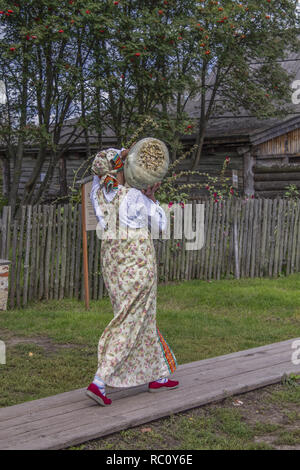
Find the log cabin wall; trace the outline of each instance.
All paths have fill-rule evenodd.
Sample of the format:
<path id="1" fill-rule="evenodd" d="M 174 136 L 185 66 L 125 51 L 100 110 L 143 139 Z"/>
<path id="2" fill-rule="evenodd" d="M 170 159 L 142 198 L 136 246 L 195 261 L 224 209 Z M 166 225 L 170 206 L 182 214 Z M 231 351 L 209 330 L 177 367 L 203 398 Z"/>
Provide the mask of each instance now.
<path id="1" fill-rule="evenodd" d="M 64 166 L 65 164 L 66 176 L 66 181 L 67 187 L 73 186 L 74 174 L 85 160 L 85 152 L 78 152 L 76 151 L 69 154 L 65 160 L 58 163 L 54 171 L 53 178 L 46 191 L 44 197 L 45 200 L 52 200 L 58 197 L 62 194 L 62 177 L 64 170 Z M 35 155 L 29 153 L 24 158 L 22 164 L 22 172 L 20 182 L 19 190 L 18 192 L 19 196 L 23 195 L 25 186 L 29 179 L 35 165 Z M 47 157 L 42 167 L 39 180 L 42 181 L 50 162 L 50 157 Z M 77 179 L 81 177 L 84 171 L 84 167 L 79 173 Z M 13 165 L 11 162 L 11 174 L 13 174 Z M 37 187 L 39 187 L 38 183 Z"/>
<path id="2" fill-rule="evenodd" d="M 3 171 L 1 163 L 1 160 L 0 162 L 0 199 L 1 201 L 1 197 L 3 194 Z"/>
<path id="3" fill-rule="evenodd" d="M 202 173 L 207 173 L 211 176 L 215 177 L 220 175 L 224 162 L 227 156 L 230 157 L 230 163 L 224 177 L 229 178 L 229 184 L 232 185 L 232 170 L 236 170 L 238 175 L 238 189 L 241 195 L 243 192 L 243 158 L 238 154 L 236 145 L 220 143 L 214 145 L 208 144 L 203 147 L 203 154 L 197 167 L 196 170 Z M 201 187 L 192 190 L 191 195 L 192 199 L 207 197 L 209 194 L 205 187 L 207 183 L 207 177 L 200 175 L 193 175 L 189 177 L 185 176 L 177 180 L 179 184 L 196 183 L 203 187 Z M 175 171 L 178 173 L 183 170 L 187 170 L 191 168 L 191 159 L 187 160 Z"/>
<path id="4" fill-rule="evenodd" d="M 294 185 L 300 190 L 300 128 L 269 140 L 259 145 L 254 149 L 253 154 L 255 157 L 255 164 L 253 168 L 254 176 L 254 181 L 255 195 L 259 197 L 264 197 L 271 198 L 284 196 L 287 190 L 287 186 Z"/>
<path id="5" fill-rule="evenodd" d="M 196 171 L 203 173 L 208 173 L 212 176 L 217 176 L 220 174 L 225 158 L 230 156 L 230 164 L 225 174 L 226 177 L 230 178 L 230 185 L 232 181 L 232 170 L 237 170 L 239 185 L 239 190 L 242 194 L 243 188 L 243 159 L 237 152 L 237 147 L 234 145 L 220 143 L 215 145 L 205 145 L 201 159 Z M 86 160 L 86 153 L 84 149 L 71 151 L 65 158 L 65 168 L 68 187 L 72 186 L 75 173 L 78 169 Z M 55 168 L 53 178 L 43 198 L 47 202 L 53 200 L 62 194 L 61 174 L 65 171 L 61 161 Z M 22 172 L 19 190 L 19 196 L 23 195 L 25 186 L 29 179 L 35 164 L 35 153 L 30 152 L 24 157 L 22 165 Z M 178 180 L 179 184 L 192 183 L 196 183 L 203 186 L 202 189 L 197 188 L 192 191 L 192 199 L 207 197 L 209 195 L 205 187 L 207 180 L 206 176 L 194 175 L 191 178 L 183 177 Z M 175 170 L 177 172 L 190 169 L 192 162 L 188 159 Z M 46 172 L 50 161 L 50 156 L 46 158 L 41 171 L 40 181 Z M 79 172 L 76 179 L 80 179 L 83 175 L 85 169 L 85 165 Z M 13 174 L 13 166 L 11 163 L 11 174 Z M 192 146 L 192 144 L 186 146 L 185 150 Z"/>

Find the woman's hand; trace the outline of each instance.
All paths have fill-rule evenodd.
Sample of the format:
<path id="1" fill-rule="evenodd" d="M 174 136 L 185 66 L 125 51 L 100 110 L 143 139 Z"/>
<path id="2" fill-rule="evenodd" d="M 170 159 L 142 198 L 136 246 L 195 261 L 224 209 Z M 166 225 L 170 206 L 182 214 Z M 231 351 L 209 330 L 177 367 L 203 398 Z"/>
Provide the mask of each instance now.
<path id="1" fill-rule="evenodd" d="M 156 183 L 151 187 L 149 184 L 147 188 L 148 189 L 142 190 L 142 193 L 154 202 L 156 202 L 156 199 L 154 195 L 157 190 L 158 190 L 161 185 L 161 182 L 157 182 L 159 183 Z"/>
<path id="2" fill-rule="evenodd" d="M 129 149 L 126 149 L 122 151 L 121 154 L 121 159 L 124 160 L 125 160 L 129 152 Z"/>
<path id="3" fill-rule="evenodd" d="M 130 150 L 136 143 L 135 141 L 129 148 L 130 149 L 126 149 L 121 152 L 121 156 L 122 160 L 125 160 L 127 157 Z"/>

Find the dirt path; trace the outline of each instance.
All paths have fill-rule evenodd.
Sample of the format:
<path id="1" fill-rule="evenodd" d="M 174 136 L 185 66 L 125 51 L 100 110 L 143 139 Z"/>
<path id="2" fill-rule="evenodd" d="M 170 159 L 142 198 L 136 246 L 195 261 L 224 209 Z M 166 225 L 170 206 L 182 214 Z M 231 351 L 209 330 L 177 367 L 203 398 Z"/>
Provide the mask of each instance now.
<path id="1" fill-rule="evenodd" d="M 30 337 L 15 335 L 9 330 L 4 329 L 0 329 L 0 339 L 5 342 L 7 348 L 20 344 L 34 344 L 43 348 L 47 354 L 55 353 L 62 349 L 70 349 L 78 347 L 78 345 L 70 343 L 67 344 L 63 343 L 56 343 L 48 337 L 42 336 L 36 336 Z"/>

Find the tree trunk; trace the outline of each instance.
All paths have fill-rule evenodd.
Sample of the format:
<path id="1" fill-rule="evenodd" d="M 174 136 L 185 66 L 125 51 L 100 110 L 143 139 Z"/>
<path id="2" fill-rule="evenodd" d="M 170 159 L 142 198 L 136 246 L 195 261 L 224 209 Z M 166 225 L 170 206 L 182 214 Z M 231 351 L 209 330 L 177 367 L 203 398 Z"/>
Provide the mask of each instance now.
<path id="1" fill-rule="evenodd" d="M 42 167 L 45 160 L 46 154 L 46 146 L 42 144 L 41 145 L 38 153 L 36 162 L 31 174 L 29 181 L 26 183 L 22 200 L 22 205 L 30 204 L 31 202 L 36 185 L 41 172 Z"/>
<path id="2" fill-rule="evenodd" d="M 192 171 L 196 169 L 199 163 L 201 157 L 204 140 L 205 133 L 206 127 L 206 88 L 205 90 L 206 82 L 206 66 L 207 65 L 203 64 L 201 75 L 201 105 L 199 121 L 198 128 L 198 133 L 196 141 L 197 147 L 192 168 Z"/>
<path id="3" fill-rule="evenodd" d="M 9 196 L 9 203 L 11 207 L 11 213 L 13 218 L 15 216 L 20 179 L 22 171 L 22 164 L 24 148 L 24 129 L 26 124 L 27 118 L 28 87 L 29 76 L 28 75 L 28 60 L 25 56 L 22 68 L 22 89 L 20 99 L 21 106 L 20 115 L 20 121 L 19 128 L 21 132 L 19 136 L 18 141 L 14 166 L 13 179 Z M 26 49 L 23 52 L 24 56 L 26 53 Z"/>
<path id="4" fill-rule="evenodd" d="M 10 161 L 7 155 L 1 158 L 2 162 L 2 166 L 3 184 L 3 196 L 7 198 L 9 198 L 11 177 L 10 165 Z"/>
<path id="5" fill-rule="evenodd" d="M 63 197 L 68 195 L 67 177 L 67 173 L 66 160 L 63 156 L 59 161 L 59 172 L 60 192 L 60 197 Z"/>

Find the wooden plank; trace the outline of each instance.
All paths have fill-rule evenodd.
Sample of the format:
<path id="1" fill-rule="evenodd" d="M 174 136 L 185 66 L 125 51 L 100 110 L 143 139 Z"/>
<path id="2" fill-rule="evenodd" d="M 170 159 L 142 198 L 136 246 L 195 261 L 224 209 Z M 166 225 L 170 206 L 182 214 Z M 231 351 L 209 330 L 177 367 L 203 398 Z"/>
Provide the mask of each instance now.
<path id="1" fill-rule="evenodd" d="M 261 265 L 261 259 L 259 255 L 259 254 L 261 250 L 261 246 L 262 226 L 262 202 L 263 202 L 260 198 L 257 202 L 257 213 L 258 211 L 257 219 L 258 217 L 257 226 L 256 247 L 255 268 L 255 274 L 254 272 L 255 277 L 259 277 L 260 273 Z"/>
<path id="2" fill-rule="evenodd" d="M 223 200 L 220 207 L 219 220 L 218 240 L 217 249 L 217 259 L 216 266 L 217 264 L 216 275 L 216 279 L 219 280 L 221 279 L 221 273 L 223 261 L 223 257 L 224 253 L 223 251 L 224 237 L 225 239 L 224 231 L 225 233 L 224 225 L 226 214 L 226 207 L 227 203 L 226 200 Z"/>
<path id="3" fill-rule="evenodd" d="M 89 234 L 88 245 L 88 264 L 89 270 L 88 268 L 89 286 L 89 298 L 94 298 L 93 295 L 94 278 L 95 276 L 94 269 L 95 249 L 95 231 L 91 231 Z"/>
<path id="4" fill-rule="evenodd" d="M 175 374 L 180 375 L 182 390 L 188 389 L 191 380 L 197 379 L 197 385 L 201 385 L 248 372 L 257 371 L 261 369 L 278 364 L 285 364 L 290 362 L 291 351 L 290 342 L 286 344 L 280 343 L 275 344 L 273 349 L 259 351 L 245 355 L 237 353 L 233 354 L 185 364 L 179 366 Z M 80 408 L 81 404 L 84 400 L 84 395 L 78 394 L 79 390 L 75 390 L 43 399 L 35 400 L 35 401 L 0 409 L 0 431 L 2 431 L 2 437 L 6 438 L 5 431 L 21 424 L 26 424 L 41 420 L 46 418 L 63 415 L 67 412 Z M 108 394 L 114 400 L 139 394 L 139 391 L 144 389 L 147 384 L 141 386 L 126 388 L 112 388 L 108 387 Z M 80 389 L 83 393 L 86 389 Z"/>
<path id="5" fill-rule="evenodd" d="M 284 200 L 285 208 L 285 228 L 284 232 L 283 249 L 283 260 L 285 275 L 286 273 L 287 267 L 288 247 L 288 237 L 290 228 L 289 225 L 289 216 L 290 218 L 289 209 L 289 202 L 287 199 L 285 202 Z"/>
<path id="6" fill-rule="evenodd" d="M 260 274 L 259 272 L 260 278 L 264 276 L 266 272 L 266 259 L 267 261 L 266 254 L 267 235 L 268 225 L 268 206 L 269 202 L 268 198 L 263 200 L 262 215 L 262 227 L 261 236 L 260 257 Z"/>
<path id="7" fill-rule="evenodd" d="M 230 201 L 230 210 L 228 224 L 229 233 L 228 238 L 227 254 L 226 259 L 226 278 L 229 279 L 232 275 L 232 273 L 234 268 L 233 264 L 234 256 L 233 257 L 234 249 L 234 245 L 233 247 L 234 239 L 233 221 L 234 213 L 234 204 L 232 198 Z"/>
<path id="8" fill-rule="evenodd" d="M 73 209 L 72 231 L 72 237 L 71 258 L 70 268 L 69 285 L 69 290 L 68 294 L 70 298 L 73 297 L 74 293 L 74 289 L 75 269 L 76 245 L 77 228 L 78 216 L 78 206 L 74 206 Z M 71 233 L 71 228 L 70 231 Z"/>
<path id="9" fill-rule="evenodd" d="M 285 345 L 278 343 L 276 349 L 268 350 L 247 355 L 235 355 L 230 359 L 222 356 L 218 361 L 214 361 L 215 357 L 210 360 L 199 361 L 179 366 L 174 376 L 180 377 L 180 385 L 183 392 L 189 389 L 191 381 L 197 380 L 197 386 L 203 385 L 221 380 L 227 377 L 232 377 L 261 370 L 271 366 L 289 364 L 291 352 L 290 343 Z M 84 399 L 84 395 L 80 395 L 79 390 L 71 392 L 67 392 L 55 396 L 5 408 L 0 410 L 0 428 L 2 431 L 2 438 L 7 436 L 6 431 L 20 424 L 24 424 L 33 423 L 46 418 L 55 417 L 60 420 L 66 412 L 78 409 L 77 403 L 82 403 Z M 139 391 L 144 388 L 146 384 L 136 387 L 114 389 L 108 388 L 108 394 L 115 400 L 134 396 L 139 394 Z M 86 389 L 80 389 L 81 393 Z M 138 400 L 142 400 L 139 396 Z"/>
<path id="10" fill-rule="evenodd" d="M 194 250 L 189 250 L 189 265 L 188 276 L 188 280 L 190 280 L 193 278 L 194 262 L 195 264 L 194 258 L 195 260 L 195 250 L 193 249 Z M 191 204 L 192 208 L 192 221 L 191 219 L 192 227 L 193 231 L 195 231 L 196 225 L 196 205 L 195 201 L 190 202 L 188 203 Z"/>
<path id="11" fill-rule="evenodd" d="M 215 204 L 216 211 L 215 230 L 215 234 L 214 253 L 212 271 L 212 273 L 213 279 L 217 280 L 218 276 L 218 269 L 220 261 L 219 246 L 220 231 L 221 227 L 221 222 L 222 206 L 223 202 L 222 201 Z"/>
<path id="12" fill-rule="evenodd" d="M 53 214 L 52 229 L 52 240 L 51 253 L 50 274 L 50 280 L 49 297 L 50 299 L 54 299 L 55 295 L 55 272 L 56 262 L 55 262 L 57 254 L 57 208 L 58 207 L 54 206 Z"/>
<path id="13" fill-rule="evenodd" d="M 203 361 L 198 361 L 198 370 L 194 368 L 186 374 L 188 370 L 187 365 L 180 366 L 175 375 L 181 381 L 182 387 L 162 396 L 159 401 L 154 394 L 144 393 L 144 386 L 136 390 L 130 390 L 127 396 L 125 390 L 114 392 L 114 401 L 111 407 L 104 408 L 99 407 L 83 396 L 83 390 L 76 391 L 0 410 L 0 418 L 8 431 L 2 437 L 0 448 L 5 449 L 47 449 L 62 448 L 82 442 L 145 422 L 215 401 L 237 393 L 241 393 L 280 381 L 284 374 L 297 373 L 299 366 L 293 366 L 288 358 L 290 341 L 253 349 L 264 351 L 275 351 L 275 346 L 277 353 L 268 355 L 268 361 L 263 357 L 257 360 L 253 358 L 242 362 L 241 357 L 245 356 L 246 351 L 234 354 L 239 367 L 231 366 L 231 375 L 226 374 L 222 363 L 219 359 L 218 378 L 214 377 L 214 358 Z M 200 367 L 208 364 L 210 360 L 210 381 L 206 380 L 207 370 Z M 284 357 L 279 351 L 282 346 L 285 350 Z M 180 392 L 184 390 L 185 401 Z M 255 368 L 258 360 L 260 364 Z M 22 419 L 25 423 L 22 428 Z M 27 418 L 32 419 L 30 423 Z M 25 410 L 29 411 L 24 415 Z"/>
<path id="14" fill-rule="evenodd" d="M 291 272 L 292 249 L 293 232 L 294 228 L 295 216 L 295 208 L 293 200 L 289 200 L 288 203 L 289 224 L 289 229 L 287 245 L 287 266 L 286 273 L 288 276 Z"/>
<path id="15" fill-rule="evenodd" d="M 211 280 L 213 276 L 214 261 L 215 247 L 215 242 L 216 222 L 216 218 L 218 203 L 214 203 L 213 208 L 212 220 L 211 231 L 209 241 L 209 259 L 208 264 L 209 262 L 208 269 L 208 280 Z"/>
<path id="16" fill-rule="evenodd" d="M 192 274 L 193 278 L 194 279 L 195 279 L 199 278 L 199 274 L 201 266 L 200 267 L 201 260 L 201 256 L 203 249 L 204 251 L 204 246 L 202 248 L 197 250 L 195 254 L 194 265 L 194 269 Z M 201 201 L 195 201 L 196 203 L 196 211 L 197 209 L 197 204 L 201 204 Z M 204 219 L 205 217 L 205 206 L 204 208 Z M 204 238 L 204 244 L 205 246 L 205 236 Z M 205 231 L 205 226 L 204 229 Z"/>
<path id="17" fill-rule="evenodd" d="M 69 207 L 67 203 L 62 206 L 63 207 L 62 228 L 62 236 L 61 263 L 61 274 L 60 278 L 59 295 L 59 299 L 63 299 L 64 298 L 65 288 L 66 272 L 67 254 L 67 233 L 68 225 L 67 227 L 68 217 L 68 211 Z"/>
<path id="18" fill-rule="evenodd" d="M 39 275 L 39 287 L 38 300 L 40 300 L 44 298 L 44 293 L 45 293 L 44 289 L 45 269 L 46 269 L 45 262 L 46 241 L 47 227 L 48 220 L 49 216 L 49 206 L 45 205 L 44 204 L 41 208 L 42 212 L 42 224 L 41 231 L 42 235 L 40 245 L 40 252 Z"/>
<path id="19" fill-rule="evenodd" d="M 42 255 L 41 252 L 41 244 L 42 216 L 42 206 L 39 205 L 37 209 L 37 217 L 36 238 L 36 245 L 35 270 L 34 284 L 33 295 L 33 299 L 37 299 L 38 297 L 38 291 L 40 267 L 40 259 Z"/>
<path id="20" fill-rule="evenodd" d="M 80 292 L 80 288 L 79 283 L 81 279 L 80 273 L 81 263 L 81 257 L 82 235 L 82 226 L 81 228 L 82 220 L 82 212 L 81 205 L 79 205 L 78 221 L 77 226 L 77 234 L 76 251 L 75 272 L 75 298 L 79 299 Z"/>
<path id="21" fill-rule="evenodd" d="M 22 307 L 26 306 L 28 301 L 29 278 L 30 264 L 30 254 L 32 247 L 31 239 L 32 231 L 32 206 L 28 206 L 27 209 L 27 218 L 26 237 L 25 250 L 24 269 L 23 292 Z"/>
<path id="22" fill-rule="evenodd" d="M 100 268 L 99 263 L 100 265 L 100 242 L 99 238 L 95 232 L 95 243 L 94 264 L 94 269 L 93 290 L 93 299 L 96 300 L 98 299 L 98 288 L 99 282 Z"/>
<path id="23" fill-rule="evenodd" d="M 267 199 L 268 204 L 267 207 L 267 212 L 266 217 L 267 221 L 266 234 L 266 241 L 264 259 L 265 257 L 265 265 L 264 276 L 268 276 L 269 274 L 269 262 L 271 251 L 271 245 L 272 247 L 271 240 L 271 228 L 272 212 L 273 202 L 271 199 Z"/>
<path id="24" fill-rule="evenodd" d="M 21 279 L 21 274 L 23 270 L 23 255 L 24 233 L 25 222 L 26 210 L 26 206 L 22 206 L 21 211 L 21 217 L 19 229 L 19 235 L 18 252 L 16 258 L 16 267 L 17 265 L 16 272 L 16 303 L 18 308 L 22 307 L 21 306 L 21 294 L 22 290 Z"/>
<path id="25" fill-rule="evenodd" d="M 205 244 L 205 254 L 203 275 L 203 279 L 208 280 L 209 278 L 209 258 L 210 252 L 211 238 L 212 222 L 213 216 L 214 204 L 213 200 L 210 199 L 208 202 L 208 217 L 206 222 L 207 224 L 207 234 Z"/>
<path id="26" fill-rule="evenodd" d="M 249 204 L 248 221 L 248 227 L 247 240 L 246 251 L 247 255 L 246 260 L 246 273 L 245 273 L 247 277 L 251 277 L 251 262 L 253 235 L 253 229 L 254 209 L 254 201 L 251 199 L 249 199 L 248 204 Z"/>
<path id="27" fill-rule="evenodd" d="M 54 299 L 58 300 L 59 296 L 60 273 L 61 267 L 61 240 L 62 222 L 61 207 L 63 206 L 58 206 L 57 209 L 57 233 L 56 238 L 57 236 L 56 251 L 56 263 L 55 267 L 54 288 Z"/>
<path id="28" fill-rule="evenodd" d="M 283 269 L 284 257 L 284 248 L 285 250 L 284 243 L 286 227 L 286 200 L 282 200 L 282 209 L 281 218 L 282 216 L 281 225 L 280 237 L 279 250 L 278 271 L 279 275 L 282 274 Z"/>
<path id="29" fill-rule="evenodd" d="M 299 210 L 299 203 L 298 205 L 296 201 L 293 201 L 294 209 L 294 218 L 292 230 L 292 237 L 291 258 L 291 265 L 290 272 L 293 273 L 295 272 L 296 259 L 296 250 L 298 234 L 298 230 Z"/>
<path id="30" fill-rule="evenodd" d="M 30 263 L 30 279 L 29 284 L 28 301 L 32 300 L 34 296 L 34 290 L 36 271 L 35 267 L 36 263 L 37 249 L 37 206 L 35 205 L 32 210 L 32 224 L 31 237 L 32 249 Z"/>
<path id="31" fill-rule="evenodd" d="M 87 414 L 91 408 L 88 403 L 82 400 L 69 403 L 42 411 L 14 417 L 4 420 L 0 424 L 0 447 L 2 442 L 13 441 L 15 437 L 20 438 L 25 435 L 35 433 L 40 430 L 44 433 L 47 428 L 51 427 L 51 432 L 66 426 L 67 423 L 77 422 L 83 418 L 86 419 L 86 415 L 82 411 L 85 406 Z M 275 360 L 275 356 L 268 361 L 264 363 L 265 358 L 260 358 L 258 367 L 255 368 L 255 361 L 248 362 L 244 368 L 240 363 L 226 371 L 220 367 L 216 372 L 216 376 L 214 376 L 214 369 L 206 370 L 201 368 L 187 369 L 183 368 L 176 372 L 176 376 L 180 383 L 181 393 L 187 395 L 193 389 L 194 394 L 210 385 L 213 388 L 217 388 L 220 382 L 227 379 L 233 382 L 237 379 L 253 373 L 260 374 L 261 370 L 266 370 L 267 368 L 280 369 L 291 366 L 289 361 L 280 360 L 280 352 Z M 128 394 L 127 390 L 116 391 L 113 395 L 108 393 L 113 398 L 113 406 L 117 404 L 120 414 L 132 412 L 143 409 L 146 401 L 146 406 L 152 406 L 153 402 L 157 402 L 156 397 L 144 395 L 141 391 L 147 392 L 147 388 L 145 386 L 138 387 L 134 394 Z M 113 409 L 110 413 L 107 409 L 107 416 L 111 416 Z"/>
<path id="32" fill-rule="evenodd" d="M 292 172 L 292 178 L 291 177 L 291 172 L 285 172 L 284 168 L 281 172 L 274 172 L 272 171 L 272 167 L 268 167 L 268 172 L 257 172 L 254 174 L 254 178 L 255 182 L 258 181 L 264 182 L 265 181 L 274 181 L 274 187 L 277 181 L 285 181 L 286 186 L 290 184 L 291 183 L 289 183 L 291 179 L 295 180 L 300 181 L 300 172 Z"/>
<path id="33" fill-rule="evenodd" d="M 282 227 L 282 219 L 283 203 L 283 199 L 279 200 L 279 201 L 277 213 L 277 223 L 275 237 L 274 258 L 274 276 L 277 277 L 279 272 L 279 268 L 280 248 L 281 237 Z"/>
<path id="34" fill-rule="evenodd" d="M 269 275 L 271 278 L 274 274 L 274 257 L 276 232 L 277 212 L 278 201 L 277 199 L 273 199 L 272 204 L 272 214 L 270 224 L 270 241 L 269 262 Z"/>
<path id="35" fill-rule="evenodd" d="M 233 252 L 234 258 L 234 274 L 236 279 L 240 279 L 240 263 L 239 242 L 239 227 L 238 220 L 240 207 L 239 209 L 239 202 L 235 197 L 233 200 L 233 212 L 234 210 L 233 217 L 233 246 L 234 254 Z"/>
<path id="36" fill-rule="evenodd" d="M 223 252 L 223 256 L 221 274 L 223 278 L 226 274 L 226 270 L 228 255 L 229 248 L 230 228 L 231 221 L 230 220 L 231 209 L 232 201 L 231 199 L 227 199 L 226 202 L 226 212 L 224 226 L 224 235 Z"/>
<path id="37" fill-rule="evenodd" d="M 298 230 L 297 228 L 298 238 L 296 244 L 296 272 L 299 272 L 300 270 L 300 201 L 299 199 L 297 203 L 298 207 L 298 215 L 299 213 L 298 222 Z"/>
<path id="38" fill-rule="evenodd" d="M 170 238 L 165 241 L 166 254 L 165 255 L 165 282 L 166 284 L 169 280 L 169 272 L 170 258 L 171 240 Z M 183 280 L 185 277 L 186 276 L 183 276 Z"/>
<path id="39" fill-rule="evenodd" d="M 9 300 L 9 304 L 11 308 L 14 308 L 15 304 L 16 284 L 17 261 L 17 252 L 18 230 L 18 221 L 16 218 L 13 222 L 13 229 L 12 250 L 12 263 L 10 273 L 10 285 Z"/>
<path id="40" fill-rule="evenodd" d="M 289 185 L 293 185 L 297 187 L 296 188 L 300 189 L 300 180 L 296 180 L 290 179 L 288 181 L 284 180 L 285 181 L 267 181 L 255 182 L 255 190 L 259 192 L 260 191 L 272 191 L 272 190 L 285 192 L 287 189 L 288 184 Z"/>
<path id="41" fill-rule="evenodd" d="M 223 368 L 231 361 L 236 359 L 243 362 L 245 357 L 252 358 L 254 361 L 264 355 L 271 356 L 278 353 L 280 351 L 292 351 L 292 344 L 300 338 L 295 338 L 276 343 L 274 343 L 244 350 L 197 361 L 190 363 L 179 365 L 177 371 L 184 369 L 195 368 L 199 367 L 203 370 L 208 367 L 213 369 L 217 366 Z M 63 406 L 69 403 L 77 402 L 83 400 L 82 393 L 85 389 L 79 389 L 77 390 L 71 391 L 48 397 L 3 408 L 0 408 L 0 422 L 20 416 L 31 415 L 32 413 Z M 118 397 L 121 389 L 110 389 L 110 395 L 114 396 L 116 393 Z M 136 392 L 134 391 L 140 387 L 132 387 L 129 389 L 125 389 L 127 393 Z"/>
<path id="42" fill-rule="evenodd" d="M 47 223 L 47 227 L 45 253 L 44 277 L 44 297 L 47 301 L 49 298 L 49 284 L 51 265 L 53 261 L 53 259 L 51 259 L 51 249 L 53 229 L 54 206 L 53 205 L 49 207 L 49 209 Z"/>
<path id="43" fill-rule="evenodd" d="M 189 396 L 184 408 L 172 403 L 165 414 L 152 407 L 146 409 L 146 415 L 139 410 L 131 414 L 130 423 L 124 415 L 114 416 L 109 418 L 110 424 L 109 429 L 107 429 L 107 424 L 100 426 L 99 423 L 100 410 L 94 409 L 88 425 L 84 425 L 80 423 L 77 427 L 73 426 L 70 436 L 70 429 L 64 429 L 59 433 L 45 437 L 37 436 L 34 443 L 26 442 L 22 444 L 17 444 L 18 448 L 31 449 L 58 449 L 78 444 L 82 442 L 106 435 L 156 419 L 165 416 L 211 402 L 220 400 L 230 395 L 248 391 L 257 388 L 257 379 L 253 380 L 246 385 L 239 384 L 235 387 L 229 388 L 225 380 L 222 385 L 225 390 L 217 395 L 214 391 L 203 392 L 197 398 L 197 405 Z M 261 379 L 260 387 L 278 382 L 278 375 L 264 381 Z M 104 411 L 102 408 L 101 423 L 105 420 Z M 13 449 L 14 447 L 10 446 L 6 449 Z M 95 418 L 95 412 L 97 415 L 97 421 Z"/>
<path id="44" fill-rule="evenodd" d="M 190 274 L 189 272 L 190 279 L 195 279 L 196 266 L 197 260 L 197 255 L 199 250 L 193 250 L 191 256 L 191 265 Z M 193 209 L 193 231 L 197 230 L 196 229 L 196 217 L 197 205 L 196 201 L 192 201 Z M 176 249 L 176 260 L 178 252 Z M 175 280 L 175 275 L 174 278 Z"/>
<path id="45" fill-rule="evenodd" d="M 251 258 L 250 263 L 250 277 L 253 278 L 255 277 L 256 256 L 257 252 L 257 248 L 258 242 L 257 243 L 259 225 L 258 216 L 258 200 L 255 199 L 251 201 L 253 206 L 253 211 L 254 213 L 252 217 L 252 221 L 251 246 L 251 250 L 249 253 L 249 257 Z"/>
<path id="46" fill-rule="evenodd" d="M 65 287 L 65 297 L 69 296 L 70 281 L 71 269 L 71 256 L 73 245 L 72 238 L 73 216 L 74 209 L 71 204 L 68 204 L 68 212 L 67 233 L 67 241 L 66 262 L 66 266 Z"/>

